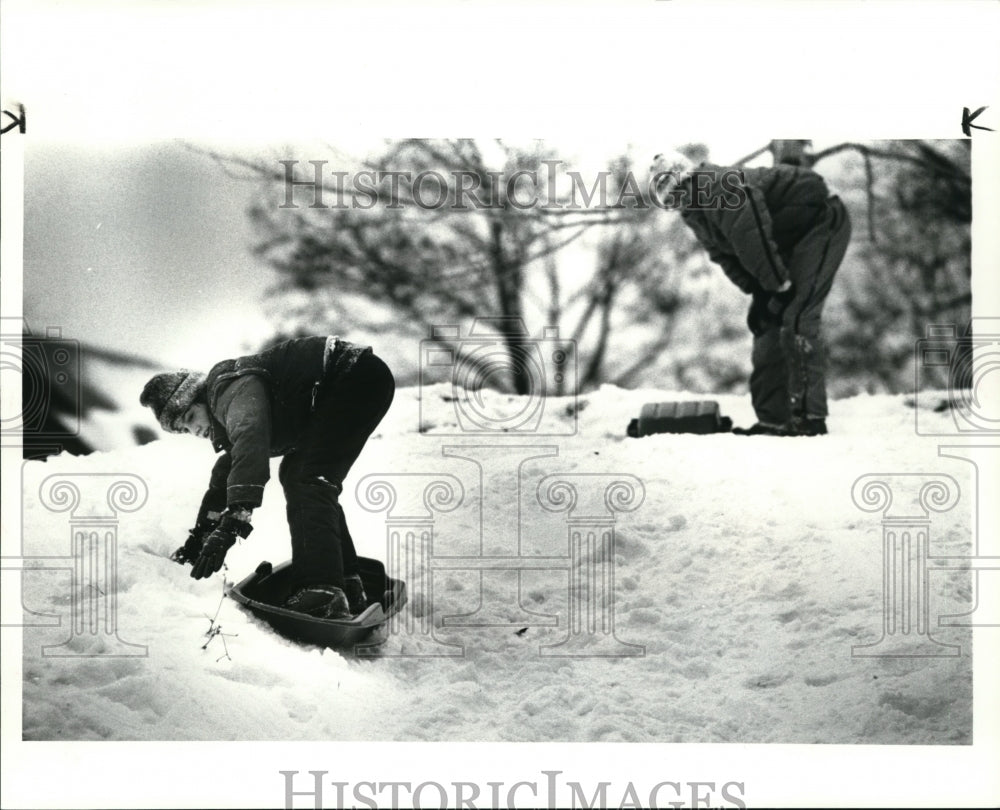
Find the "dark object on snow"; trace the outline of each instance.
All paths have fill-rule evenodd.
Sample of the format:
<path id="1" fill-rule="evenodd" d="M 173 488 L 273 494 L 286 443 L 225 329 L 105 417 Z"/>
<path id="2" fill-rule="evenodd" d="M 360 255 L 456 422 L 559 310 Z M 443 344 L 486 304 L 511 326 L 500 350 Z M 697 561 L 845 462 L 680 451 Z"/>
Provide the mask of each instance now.
<path id="1" fill-rule="evenodd" d="M 797 420 L 785 425 L 773 425 L 759 422 L 748 428 L 735 427 L 732 432 L 737 435 L 752 436 L 760 435 L 786 437 L 798 437 L 802 436 L 809 437 L 824 435 L 828 433 L 825 419 L 820 418 L 816 419 Z"/>
<path id="2" fill-rule="evenodd" d="M 73 455 L 85 455 L 94 451 L 95 446 L 88 436 L 88 417 L 95 411 L 115 412 L 119 410 L 118 402 L 97 383 L 99 376 L 94 373 L 95 367 L 152 368 L 152 363 L 140 357 L 99 348 L 64 336 L 58 327 L 47 327 L 44 335 L 33 333 L 26 322 L 22 322 L 21 355 L 17 365 L 21 372 L 22 404 L 19 442 L 23 445 L 23 459 L 43 459 L 63 452 Z M 4 334 L 5 342 L 16 343 L 16 337 Z"/>
<path id="3" fill-rule="evenodd" d="M 270 562 L 262 562 L 254 573 L 230 589 L 229 596 L 268 624 L 281 635 L 296 642 L 334 648 L 349 646 L 362 640 L 387 622 L 389 618 L 400 611 L 407 601 L 405 582 L 387 576 L 383 563 L 373 559 L 358 556 L 359 571 L 365 590 L 373 602 L 360 615 L 346 619 L 327 619 L 317 618 L 282 607 L 291 590 L 291 563 L 288 561 L 273 567 Z"/>
<path id="4" fill-rule="evenodd" d="M 646 403 L 641 409 L 639 418 L 631 420 L 626 432 L 630 437 L 637 438 L 658 433 L 682 433 L 707 434 L 732 431 L 732 420 L 720 414 L 719 405 L 714 401 L 682 402 Z"/>
<path id="5" fill-rule="evenodd" d="M 132 429 L 133 438 L 136 444 L 142 446 L 157 440 L 157 434 L 151 429 L 144 425 L 135 425 Z"/>

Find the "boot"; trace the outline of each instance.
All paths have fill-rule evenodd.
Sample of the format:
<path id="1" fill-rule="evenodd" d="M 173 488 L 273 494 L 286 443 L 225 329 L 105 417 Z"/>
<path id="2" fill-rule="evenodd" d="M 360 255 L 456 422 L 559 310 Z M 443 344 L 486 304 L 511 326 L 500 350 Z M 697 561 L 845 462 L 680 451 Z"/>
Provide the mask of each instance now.
<path id="1" fill-rule="evenodd" d="M 737 435 L 754 436 L 760 435 L 775 436 L 786 436 L 790 435 L 788 430 L 785 426 L 772 424 L 763 422 L 758 422 L 749 428 L 734 427 L 731 432 Z"/>
<path id="2" fill-rule="evenodd" d="M 758 422 L 749 428 L 733 428 L 732 433 L 739 435 L 752 436 L 761 435 L 787 437 L 812 437 L 828 434 L 825 419 L 821 418 L 812 418 L 810 419 L 795 419 L 784 425 L 775 425 L 767 423 Z"/>
<path id="3" fill-rule="evenodd" d="M 345 585 L 344 590 L 349 606 L 352 615 L 357 615 L 361 613 L 368 607 L 369 603 L 360 575 L 354 574 L 345 577 Z"/>
<path id="4" fill-rule="evenodd" d="M 285 608 L 319 618 L 328 619 L 346 619 L 351 617 L 351 611 L 344 590 L 331 584 L 301 587 L 283 603 Z"/>
<path id="5" fill-rule="evenodd" d="M 824 418 L 808 418 L 793 420 L 789 430 L 789 435 L 796 436 L 813 436 L 826 435 L 828 432 Z"/>

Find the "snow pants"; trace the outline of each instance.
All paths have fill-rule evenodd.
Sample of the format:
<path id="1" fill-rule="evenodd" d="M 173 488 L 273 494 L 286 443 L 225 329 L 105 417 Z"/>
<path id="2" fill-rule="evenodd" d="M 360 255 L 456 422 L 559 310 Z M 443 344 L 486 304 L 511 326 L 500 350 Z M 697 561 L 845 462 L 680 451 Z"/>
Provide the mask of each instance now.
<path id="1" fill-rule="evenodd" d="M 754 338 L 750 384 L 752 402 L 758 421 L 774 425 L 784 425 L 796 420 L 825 418 L 828 414 L 825 383 L 825 360 L 820 331 L 820 316 L 835 275 L 845 255 L 851 234 L 851 225 L 847 211 L 838 197 L 834 196 L 829 199 L 825 215 L 792 249 L 787 265 L 796 294 L 784 313 L 782 323 Z"/>
<path id="2" fill-rule="evenodd" d="M 344 575 L 358 573 L 356 551 L 339 499 L 344 479 L 372 433 L 387 412 L 394 395 L 395 383 L 390 370 L 382 360 L 370 353 L 360 357 L 352 369 L 327 390 L 321 390 L 308 423 L 294 451 L 285 455 L 279 469 L 279 479 L 283 487 L 292 548 L 292 588 L 323 584 L 343 587 Z"/>

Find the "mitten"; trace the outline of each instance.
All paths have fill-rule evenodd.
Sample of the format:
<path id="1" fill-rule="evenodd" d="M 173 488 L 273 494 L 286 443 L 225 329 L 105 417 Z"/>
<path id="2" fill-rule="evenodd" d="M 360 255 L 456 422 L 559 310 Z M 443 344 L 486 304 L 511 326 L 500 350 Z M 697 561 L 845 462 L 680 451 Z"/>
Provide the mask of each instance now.
<path id="1" fill-rule="evenodd" d="M 191 573 L 192 578 L 198 579 L 207 578 L 221 569 L 227 552 L 236 542 L 237 536 L 244 538 L 248 536 L 252 530 L 250 523 L 239 519 L 228 511 L 223 514 L 218 527 L 214 529 L 205 541 Z"/>
<path id="2" fill-rule="evenodd" d="M 202 549 L 205 539 L 219 524 L 219 513 L 210 513 L 216 517 L 210 517 L 206 514 L 199 514 L 195 527 L 189 530 L 188 537 L 182 546 L 171 555 L 171 560 L 180 564 L 193 563 L 198 557 Z"/>
<path id="3" fill-rule="evenodd" d="M 753 292 L 751 305 L 747 317 L 747 324 L 751 332 L 755 336 L 760 336 L 775 324 L 774 318 L 770 313 L 768 308 L 769 296 L 765 291 L 761 290 Z"/>
<path id="4" fill-rule="evenodd" d="M 795 297 L 795 288 L 791 281 L 788 281 L 783 289 L 772 293 L 767 303 L 767 309 L 770 314 L 775 320 L 780 322 L 781 316 Z"/>

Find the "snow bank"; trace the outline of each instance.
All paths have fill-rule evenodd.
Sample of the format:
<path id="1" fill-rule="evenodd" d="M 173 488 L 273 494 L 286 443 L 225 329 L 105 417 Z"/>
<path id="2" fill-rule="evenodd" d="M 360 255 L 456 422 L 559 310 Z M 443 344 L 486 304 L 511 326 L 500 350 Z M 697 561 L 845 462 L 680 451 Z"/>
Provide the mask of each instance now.
<path id="1" fill-rule="evenodd" d="M 525 571 L 521 579 L 522 608 L 558 618 L 558 626 L 523 625 L 519 606 L 502 598 L 512 573 L 436 569 L 432 597 L 414 580 L 404 621 L 433 623 L 435 639 L 388 633 L 380 656 L 371 659 L 290 644 L 223 597 L 223 576 L 197 582 L 168 558 L 191 526 L 212 461 L 211 449 L 192 437 L 171 437 L 143 447 L 23 465 L 24 556 L 64 557 L 70 553 L 70 516 L 42 503 L 39 493 L 49 476 L 136 475 L 148 486 L 148 499 L 139 510 L 118 515 L 117 626 L 121 640 L 148 648 L 145 656 L 106 658 L 106 638 L 71 631 L 69 572 L 31 569 L 22 576 L 28 623 L 52 625 L 39 615 L 60 616 L 62 626 L 34 626 L 23 632 L 23 738 L 30 740 L 443 740 L 969 744 L 972 732 L 971 635 L 964 629 L 934 628 L 937 640 L 961 646 L 961 655 L 947 658 L 858 658 L 851 646 L 877 641 L 882 623 L 882 515 L 860 511 L 851 499 L 852 485 L 864 473 L 924 472 L 951 474 L 962 490 L 957 507 L 932 517 L 931 554 L 961 556 L 970 554 L 971 464 L 937 456 L 937 440 L 915 436 L 912 411 L 897 397 L 861 397 L 832 403 L 831 435 L 818 439 L 745 438 L 730 435 L 623 438 L 626 424 L 646 401 L 694 397 L 607 387 L 580 399 L 576 435 L 493 437 L 448 435 L 455 423 L 440 419 L 428 436 L 417 433 L 419 389 L 404 389 L 347 481 L 344 504 L 361 554 L 386 559 L 386 514 L 360 508 L 357 486 L 367 475 L 443 473 L 462 481 L 464 501 L 435 524 L 435 554 L 517 554 L 490 546 L 520 533 L 521 554 L 551 557 L 567 553 L 566 515 L 543 512 L 534 499 L 538 481 L 554 472 L 635 475 L 645 488 L 638 509 L 616 514 L 613 605 L 616 637 L 629 645 L 644 645 L 644 654 L 621 657 L 550 657 L 539 651 L 567 637 L 571 590 L 566 567 Z M 275 479 L 255 517 L 255 532 L 227 557 L 229 579 L 242 579 L 264 558 L 278 563 L 289 555 L 281 491 Z M 443 454 L 444 446 L 506 444 L 539 453 L 520 467 L 521 508 L 508 497 L 517 485 L 494 468 Z M 968 572 L 932 573 L 930 616 L 968 611 L 973 603 Z M 480 604 L 493 608 L 511 626 L 445 626 L 444 617 L 474 612 Z M 746 425 L 753 417 L 744 398 L 721 398 L 723 412 Z M 42 647 L 66 643 L 74 657 L 43 656 Z M 570 400 L 548 402 L 570 426 Z M 424 391 L 425 401 L 448 393 L 440 386 Z M 446 648 L 451 656 L 418 657 Z M 205 638 L 212 625 L 223 634 Z"/>

